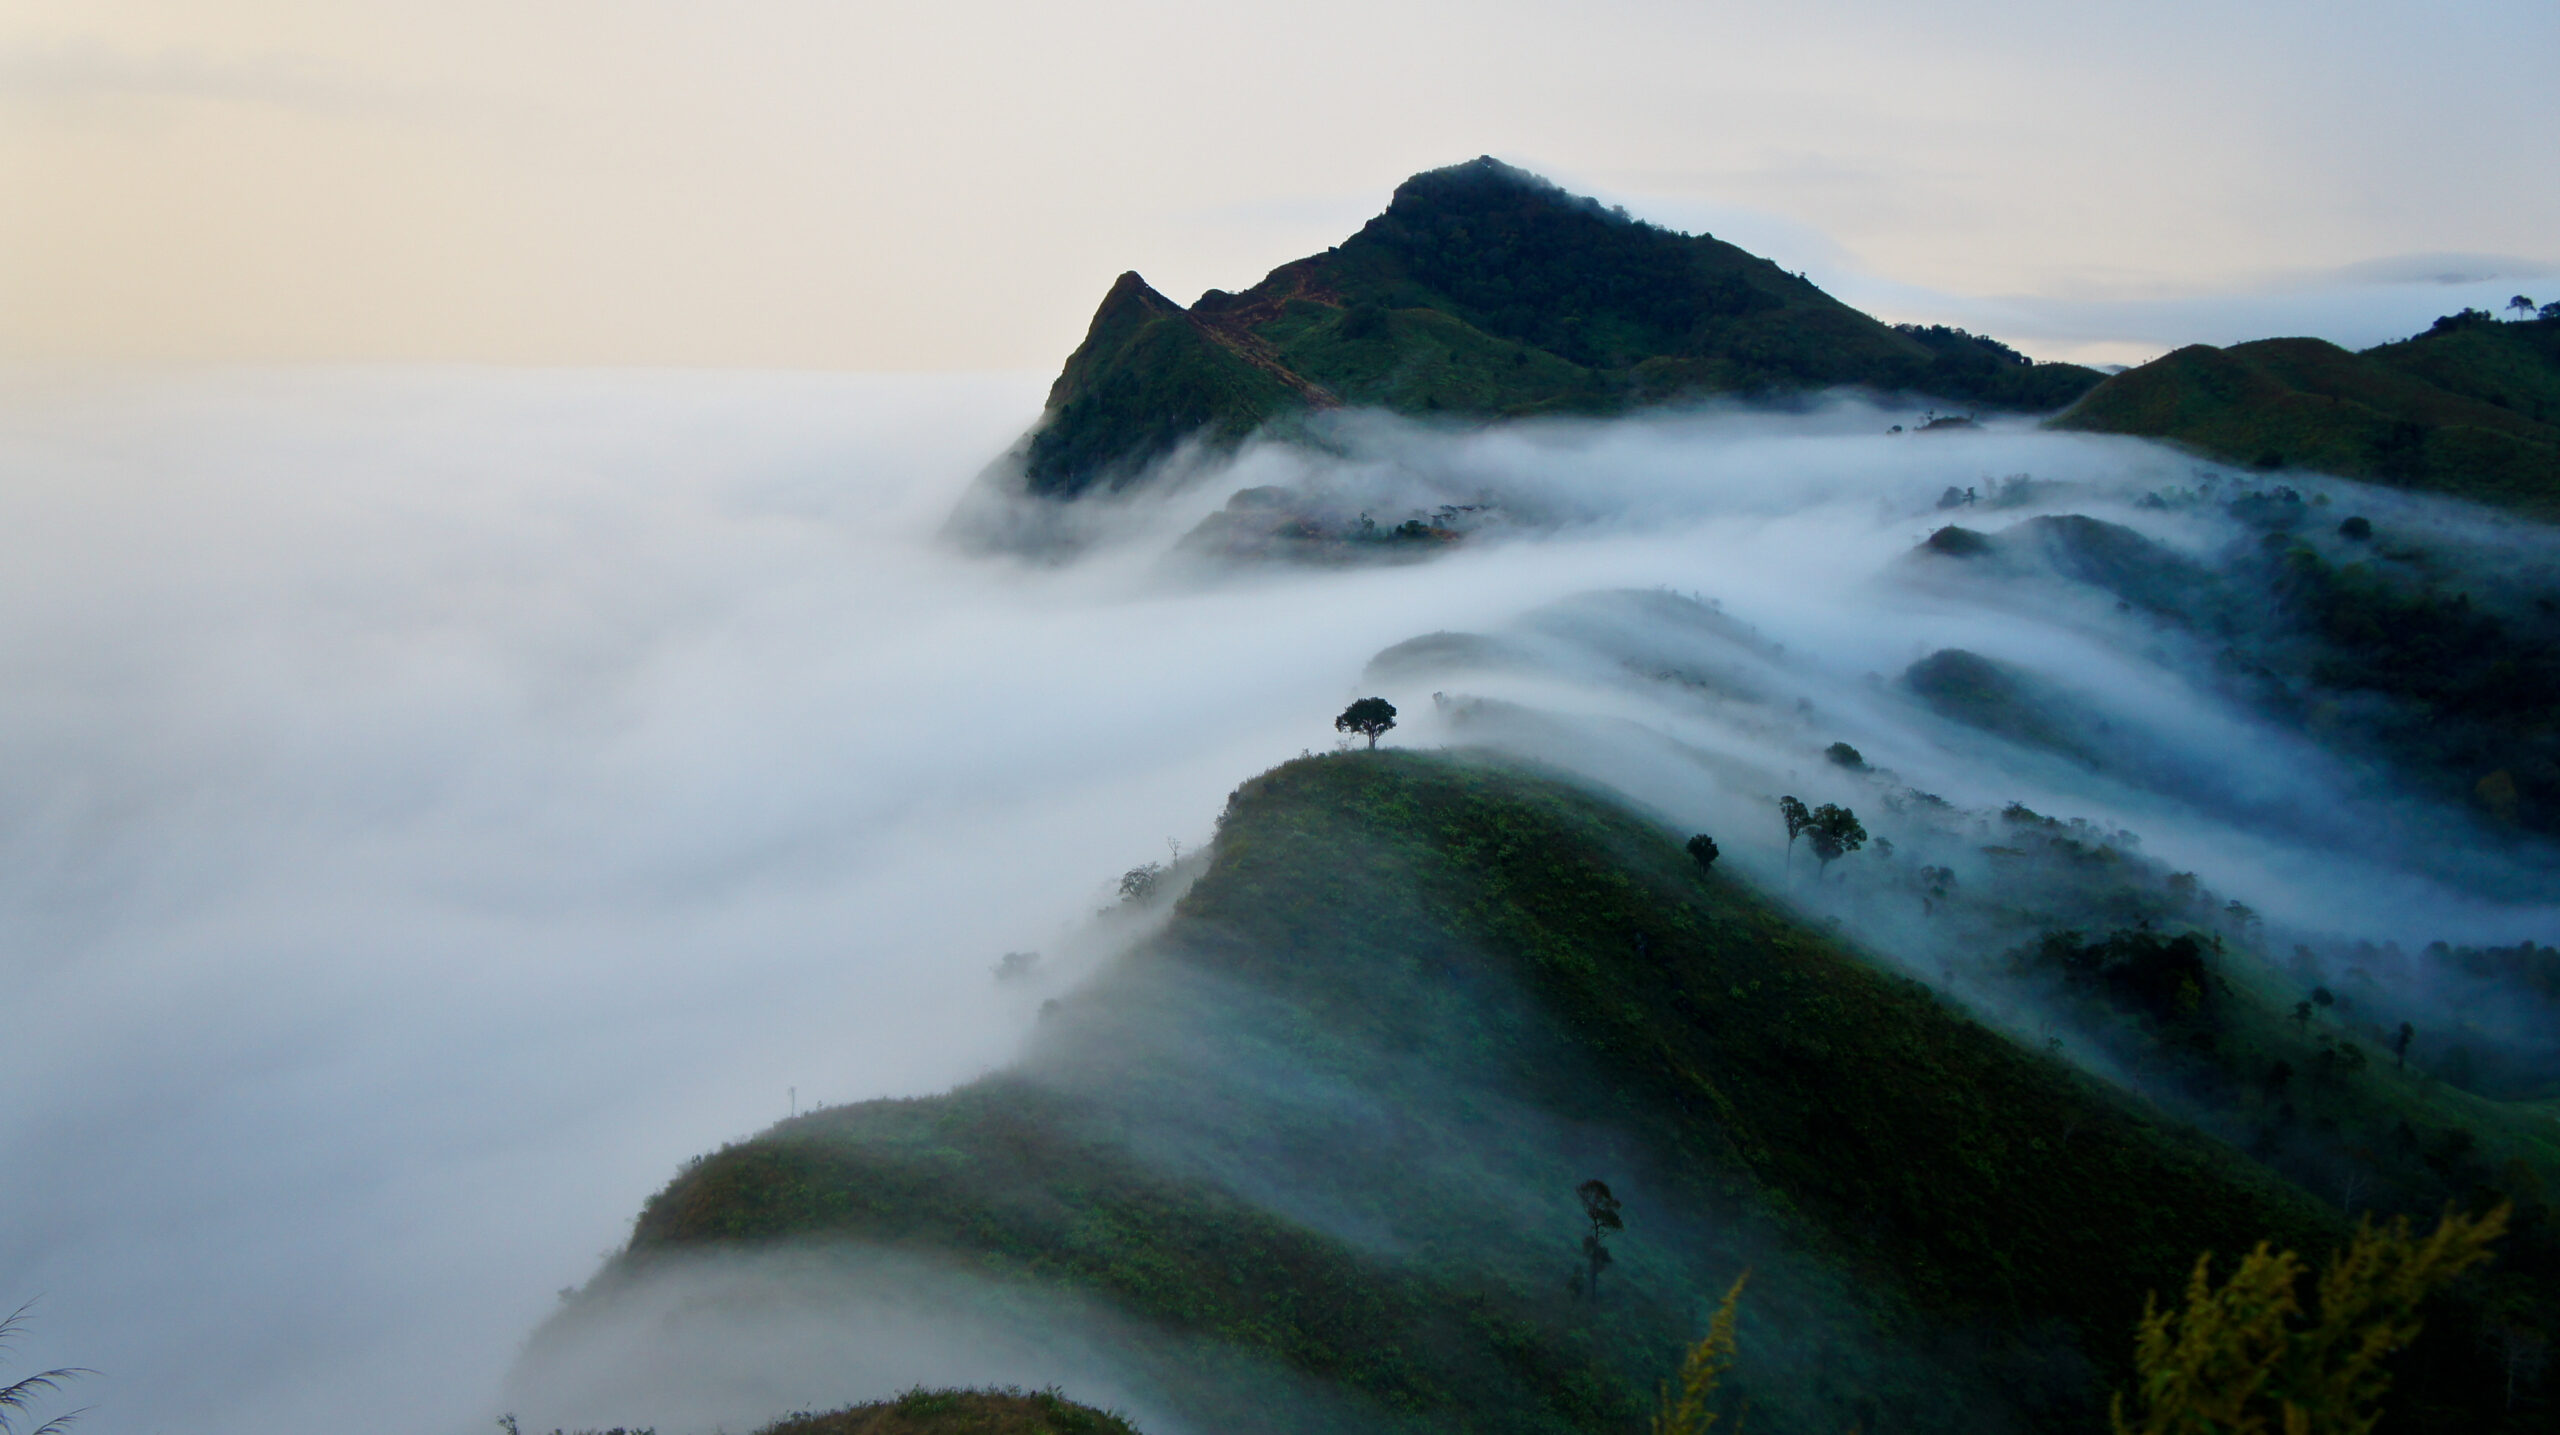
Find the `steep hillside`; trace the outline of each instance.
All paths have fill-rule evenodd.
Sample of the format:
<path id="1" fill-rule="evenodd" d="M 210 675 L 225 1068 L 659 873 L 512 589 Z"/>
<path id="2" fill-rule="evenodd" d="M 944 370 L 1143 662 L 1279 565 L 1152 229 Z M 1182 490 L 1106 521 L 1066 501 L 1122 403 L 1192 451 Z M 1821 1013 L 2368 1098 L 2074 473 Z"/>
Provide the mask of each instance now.
<path id="1" fill-rule="evenodd" d="M 1949 328 L 1890 327 L 1838 302 L 1799 276 L 1715 238 L 1659 229 L 1488 158 L 1415 176 L 1397 189 L 1388 209 L 1337 248 L 1283 266 L 1241 295 L 1212 290 L 1186 311 L 1124 274 L 1066 367 L 1020 457 L 1030 491 L 1060 497 L 1125 482 L 1190 436 L 1227 446 L 1266 422 L 1341 403 L 1483 418 L 1551 413 L 1605 414 L 1653 403 L 1712 394 L 1770 395 L 1847 385 L 2034 412 L 2061 408 L 2098 381 L 2092 370 L 2034 363 L 1999 344 Z"/>
<path id="2" fill-rule="evenodd" d="M 1098 1294 L 1161 1329 L 1240 1351 L 1358 1397 L 1373 1429 L 1632 1430 L 1715 1294 L 1746 1264 L 1758 1270 L 1744 1352 L 1755 1426 L 1794 1429 L 2090 1429 L 2146 1290 L 2171 1288 L 2200 1250 L 2332 1243 L 2336 1219 L 2236 1155 L 2008 1040 L 1723 878 L 1699 873 L 1671 832 L 1539 775 L 1451 758 L 1380 752 L 1293 762 L 1238 790 L 1207 867 L 1161 935 L 1056 1011 L 1024 1066 L 942 1098 L 854 1105 L 802 1118 L 699 1162 L 650 1203 L 599 1302 L 664 1256 L 826 1237 L 957 1259 L 977 1275 Z M 1574 1187 L 1598 1176 L 1623 1198 L 1626 1226 L 1592 1292 Z M 1219 1413 L 1219 1429 L 1332 1428 L 1273 1404 Z"/>
<path id="3" fill-rule="evenodd" d="M 2494 503 L 2547 517 L 2560 513 L 2560 315 L 2512 324 L 2469 310 L 2440 320 L 2424 335 L 2355 353 L 2317 339 L 2268 339 L 2221 349 L 2195 344 L 2107 380 L 2053 421 L 2057 427 L 2175 440 L 2228 461 L 2270 468 L 2299 467 Z"/>

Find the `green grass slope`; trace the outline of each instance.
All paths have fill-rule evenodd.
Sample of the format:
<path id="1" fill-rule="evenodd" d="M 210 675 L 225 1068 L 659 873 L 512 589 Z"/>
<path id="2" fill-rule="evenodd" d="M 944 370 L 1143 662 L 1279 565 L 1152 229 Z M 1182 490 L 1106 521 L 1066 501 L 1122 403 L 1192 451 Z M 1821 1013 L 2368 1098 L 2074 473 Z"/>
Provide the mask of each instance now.
<path id="1" fill-rule="evenodd" d="M 1133 273 L 1122 274 L 1098 310 L 1085 339 L 1053 385 L 1047 403 L 1048 419 L 1026 442 L 1025 474 L 1034 493 L 1072 492 L 1096 481 L 1119 484 L 1193 436 L 1230 446 L 1270 419 L 1316 398 L 1305 383 L 1221 340 Z"/>
<path id="2" fill-rule="evenodd" d="M 2174 1288 L 2199 1250 L 2334 1243 L 2336 1218 L 2247 1161 L 1997 1034 L 1723 877 L 1701 876 L 1671 832 L 1546 777 L 1452 757 L 1367 753 L 1289 763 L 1237 791 L 1208 865 L 1162 934 L 1060 1009 L 1026 1067 L 936 1099 L 868 1103 L 807 1116 L 698 1162 L 648 1204 L 621 1265 L 639 1271 L 658 1253 L 829 1237 L 951 1258 L 984 1275 L 1099 1294 L 1147 1323 L 1249 1354 L 1356 1395 L 1382 1428 L 1631 1431 L 1714 1297 L 1745 1263 L 1762 1270 L 1746 1320 L 1745 1377 L 1763 1428 L 2086 1429 L 2120 1365 L 2145 1292 Z M 1596 1303 L 1568 1289 L 1579 1231 L 1571 1186 L 1596 1174 L 1626 1198 L 1630 1225 Z M 1263 1411 L 1227 1414 L 1220 1428 L 1301 1428 Z"/>
<path id="3" fill-rule="evenodd" d="M 1157 298 L 1159 318 L 1187 317 L 1197 342 L 1163 348 L 1154 328 L 1106 322 L 1136 278 L 1124 275 L 1067 370 L 1025 454 L 1031 490 L 1060 497 L 1120 479 L 1167 449 L 1170 423 L 1226 444 L 1276 415 L 1340 402 L 1477 418 L 1616 413 L 1638 406 L 1718 394 L 1766 396 L 1850 385 L 2030 412 L 2060 409 L 2099 381 L 2094 370 L 2033 362 L 1994 342 L 1945 327 L 1889 326 L 1837 301 L 1803 278 L 1725 242 L 1647 225 L 1488 158 L 1417 175 L 1398 188 L 1386 210 L 1337 248 L 1284 266 L 1241 295 L 1212 290 L 1187 312 Z M 1089 377 L 1106 371 L 1123 376 L 1106 390 Z M 1263 383 L 1226 385 L 1251 369 Z"/>
<path id="4" fill-rule="evenodd" d="M 2053 421 L 2056 427 L 2173 440 L 2234 463 L 2306 468 L 2497 504 L 2546 517 L 2560 514 L 2560 317 L 2506 324 L 2474 311 L 2446 318 L 2413 339 L 2354 353 L 2316 339 L 2270 339 L 2220 349 L 2196 344 L 2109 379 Z"/>

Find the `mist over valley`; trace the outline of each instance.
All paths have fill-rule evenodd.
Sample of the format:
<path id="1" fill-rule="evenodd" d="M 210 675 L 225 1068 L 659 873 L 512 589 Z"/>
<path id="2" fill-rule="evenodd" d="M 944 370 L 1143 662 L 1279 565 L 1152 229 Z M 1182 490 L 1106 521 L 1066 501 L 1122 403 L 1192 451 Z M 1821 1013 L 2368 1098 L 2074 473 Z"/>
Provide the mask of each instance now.
<path id="1" fill-rule="evenodd" d="M 2140 1300 L 2203 1248 L 2340 1240 L 2342 1214 L 2508 1197 L 2552 1163 L 2549 947 L 2559 929 L 2542 727 L 2422 692 L 2292 594 L 2372 575 L 2396 601 L 2464 605 L 2447 652 L 2494 624 L 2507 683 L 2549 681 L 2553 549 L 2533 521 L 2448 500 L 2000 419 L 1921 434 L 1918 412 L 1849 395 L 1470 427 L 1354 409 L 1089 503 L 1071 552 L 987 552 L 946 527 L 1037 401 L 1037 378 L 277 370 L 13 375 L 4 415 L 9 880 L 0 899 L 24 1021 L 10 1051 L 6 1271 L 41 1302 L 27 1360 L 100 1369 L 78 1392 L 104 1428 L 323 1426 L 734 1429 L 926 1385 L 1054 1385 L 1150 1429 L 1611 1428 L 1635 1418 L 1744 1267 L 1743 1388 L 1778 1428 L 2088 1428 Z M 2193 1193 L 2174 1220 L 2126 1208 L 2105 1258 L 2087 1230 L 1975 1231 L 1958 1210 L 2040 1213 L 2098 1200 L 2088 1160 Z M 1611 1267 L 1579 1288 L 1575 1185 L 1600 1176 L 1627 1204 Z M 2521 1339 L 2454 1315 L 2472 1343 L 2406 1378 L 2438 1402 Z M 1863 843 L 1825 859 L 1781 820 L 1783 797 L 1855 812 Z M 1367 695 L 1398 710 L 1376 756 L 1332 720 Z M 1238 538 L 1233 514 L 1274 510 L 1304 526 Z M 1970 1264 L 2023 1239 L 2005 1277 Z"/>

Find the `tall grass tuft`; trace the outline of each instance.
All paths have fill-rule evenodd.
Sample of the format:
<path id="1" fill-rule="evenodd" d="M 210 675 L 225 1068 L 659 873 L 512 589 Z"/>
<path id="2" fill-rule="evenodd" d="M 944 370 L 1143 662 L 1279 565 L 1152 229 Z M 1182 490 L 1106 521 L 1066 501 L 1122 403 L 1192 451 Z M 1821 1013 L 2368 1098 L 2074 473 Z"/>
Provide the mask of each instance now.
<path id="1" fill-rule="evenodd" d="M 2380 1418 L 2378 1406 L 2391 1381 L 2383 1361 L 2418 1336 L 2418 1307 L 2469 1269 L 2490 1259 L 2489 1245 L 2504 1233 L 2509 1209 L 2503 1205 L 2476 1219 L 2448 1211 L 2430 1235 L 2414 1238 L 2404 1217 L 2378 1230 L 2368 1217 L 2317 1280 L 2310 1308 L 2301 1299 L 2308 1264 L 2290 1250 L 2274 1251 L 2261 1242 L 2218 1288 L 2210 1277 L 2211 1255 L 2200 1256 L 2190 1277 L 2182 1310 L 2162 1310 L 2151 1300 L 2137 1329 L 2135 1391 L 2130 1415 L 2120 1394 L 2110 1409 L 2113 1435 L 2367 1435 Z"/>

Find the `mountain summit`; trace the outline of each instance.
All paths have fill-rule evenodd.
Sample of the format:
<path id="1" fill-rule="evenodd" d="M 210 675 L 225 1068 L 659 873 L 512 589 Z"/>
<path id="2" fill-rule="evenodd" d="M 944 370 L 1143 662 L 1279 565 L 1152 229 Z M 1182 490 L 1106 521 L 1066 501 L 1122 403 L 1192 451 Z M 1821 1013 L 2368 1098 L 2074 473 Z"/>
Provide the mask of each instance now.
<path id="1" fill-rule="evenodd" d="M 1340 404 L 1479 418 L 1608 413 L 1707 395 L 1775 396 L 1844 385 L 1918 394 L 1994 408 L 2044 412 L 2068 405 L 2101 377 L 2076 365 L 2035 363 L 1997 342 L 1947 327 L 1890 326 L 1833 299 L 1804 278 L 1726 242 L 1657 227 L 1486 156 L 1407 179 L 1384 211 L 1338 247 L 1282 266 L 1240 295 L 1212 289 L 1186 310 L 1129 272 L 1116 282 L 1051 390 L 1044 415 L 1017 455 L 1029 491 L 1059 499 L 1128 482 L 1189 438 L 1228 448 L 1262 426 Z"/>

